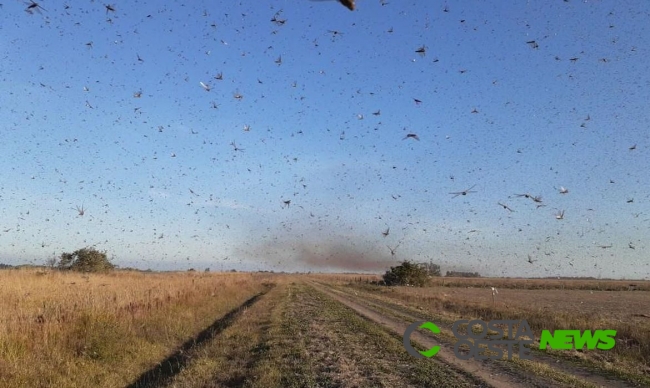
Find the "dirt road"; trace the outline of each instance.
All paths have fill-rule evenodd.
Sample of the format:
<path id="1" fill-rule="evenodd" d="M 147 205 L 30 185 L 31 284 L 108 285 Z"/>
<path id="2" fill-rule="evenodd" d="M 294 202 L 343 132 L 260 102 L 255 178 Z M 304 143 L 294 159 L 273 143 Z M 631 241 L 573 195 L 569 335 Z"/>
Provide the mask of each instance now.
<path id="1" fill-rule="evenodd" d="M 398 305 L 376 299 L 376 295 L 344 287 L 308 280 L 282 283 L 255 298 L 212 325 L 218 327 L 193 346 L 185 349 L 171 362 L 162 362 L 160 367 L 171 364 L 157 386 L 178 387 L 295 387 L 384 387 L 388 388 L 455 387 L 471 388 L 484 387 L 634 387 L 593 373 L 584 373 L 566 366 L 554 368 L 553 361 L 544 362 L 459 360 L 453 354 L 451 341 L 444 323 L 439 326 L 443 332 L 435 337 L 413 332 L 412 340 L 424 349 L 441 345 L 441 351 L 433 358 L 415 358 L 404 350 L 402 337 L 407 326 L 416 321 L 427 320 L 426 316 L 402 309 Z M 149 386 L 143 380 L 132 386 Z"/>

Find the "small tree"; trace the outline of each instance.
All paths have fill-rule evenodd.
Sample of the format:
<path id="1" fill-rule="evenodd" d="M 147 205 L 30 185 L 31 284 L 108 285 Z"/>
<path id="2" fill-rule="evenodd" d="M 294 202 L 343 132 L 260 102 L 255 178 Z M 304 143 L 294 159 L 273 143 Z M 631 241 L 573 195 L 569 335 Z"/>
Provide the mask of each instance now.
<path id="1" fill-rule="evenodd" d="M 58 265 L 58 269 L 71 270 L 83 272 L 103 272 L 115 269 L 115 267 L 108 259 L 106 252 L 101 252 L 92 247 L 90 248 L 83 248 L 71 253 L 65 253 L 61 254 Z"/>
<path id="2" fill-rule="evenodd" d="M 436 264 L 431 261 L 428 263 L 421 263 L 422 267 L 426 270 L 429 276 L 441 276 L 441 272 L 440 265 Z"/>
<path id="3" fill-rule="evenodd" d="M 47 258 L 45 262 L 45 265 L 50 268 L 55 268 L 57 264 L 57 258 L 54 256 Z"/>
<path id="4" fill-rule="evenodd" d="M 421 287 L 426 285 L 429 276 L 427 270 L 421 265 L 408 261 L 404 261 L 398 266 L 390 268 L 383 276 L 384 283 L 389 286 L 406 285 Z"/>

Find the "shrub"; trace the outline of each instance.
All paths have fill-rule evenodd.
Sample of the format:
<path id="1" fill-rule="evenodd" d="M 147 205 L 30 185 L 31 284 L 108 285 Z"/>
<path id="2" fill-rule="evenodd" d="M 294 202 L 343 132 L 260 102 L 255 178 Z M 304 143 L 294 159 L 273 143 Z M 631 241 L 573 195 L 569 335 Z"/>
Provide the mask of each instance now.
<path id="1" fill-rule="evenodd" d="M 444 276 L 451 277 L 481 277 L 479 273 L 477 272 L 470 272 L 452 271 L 447 271 L 446 275 Z"/>
<path id="2" fill-rule="evenodd" d="M 428 263 L 424 263 L 420 264 L 426 271 L 429 276 L 441 276 L 441 272 L 440 265 L 436 264 L 431 261 Z"/>
<path id="3" fill-rule="evenodd" d="M 395 286 L 399 285 L 406 286 L 414 286 L 421 287 L 426 285 L 429 277 L 428 269 L 421 265 L 410 261 L 404 261 L 399 266 L 391 267 L 383 276 L 384 283 L 389 286 Z"/>
<path id="4" fill-rule="evenodd" d="M 116 267 L 111 263 L 107 257 L 106 252 L 101 252 L 92 247 L 90 248 L 83 248 L 71 253 L 62 253 L 58 263 L 58 269 L 71 270 L 83 272 L 104 272 L 112 270 Z"/>

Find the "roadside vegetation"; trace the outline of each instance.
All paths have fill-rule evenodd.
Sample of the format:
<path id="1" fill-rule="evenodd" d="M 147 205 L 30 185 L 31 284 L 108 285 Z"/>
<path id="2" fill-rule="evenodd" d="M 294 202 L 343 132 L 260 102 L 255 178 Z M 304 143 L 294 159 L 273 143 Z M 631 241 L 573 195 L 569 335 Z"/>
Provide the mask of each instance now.
<path id="1" fill-rule="evenodd" d="M 409 261 L 403 261 L 401 264 L 390 268 L 383 276 L 383 284 L 389 286 L 405 286 L 424 287 L 429 281 L 430 273 L 425 266 Z"/>
<path id="2" fill-rule="evenodd" d="M 3 388 L 51 386 L 72 387 L 108 387 L 125 386 L 133 382 L 138 376 L 164 359 L 184 342 L 225 314 L 265 288 L 263 284 L 269 275 L 238 273 L 153 273 L 118 271 L 107 273 L 87 274 L 74 271 L 13 269 L 0 271 L 0 384 Z"/>

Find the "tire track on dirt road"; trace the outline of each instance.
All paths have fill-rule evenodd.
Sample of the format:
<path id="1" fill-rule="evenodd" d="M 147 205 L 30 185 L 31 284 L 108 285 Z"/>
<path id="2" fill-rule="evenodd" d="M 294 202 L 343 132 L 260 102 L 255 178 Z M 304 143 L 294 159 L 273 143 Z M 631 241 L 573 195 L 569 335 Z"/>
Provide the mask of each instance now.
<path id="1" fill-rule="evenodd" d="M 455 369 L 471 374 L 477 377 L 493 388 L 528 387 L 547 387 L 554 386 L 547 381 L 542 382 L 532 381 L 528 381 L 523 378 L 484 364 L 473 359 L 467 360 L 462 360 L 457 358 L 450 352 L 440 352 L 435 356 L 439 360 Z M 310 282 L 310 285 L 335 300 L 354 310 L 359 314 L 379 324 L 383 327 L 400 335 L 402 335 L 410 323 L 406 323 L 395 318 L 389 317 L 383 314 L 379 313 L 335 292 L 323 285 Z M 449 346 L 425 336 L 415 331 L 411 338 L 420 344 L 428 348 L 435 346 L 440 346 L 447 349 Z"/>
<path id="2" fill-rule="evenodd" d="M 145 372 L 132 383 L 127 386 L 127 388 L 138 388 L 159 387 L 167 385 L 182 369 L 192 361 L 194 352 L 204 344 L 212 339 L 234 323 L 237 318 L 248 308 L 254 304 L 274 286 L 269 286 L 267 289 L 253 296 L 220 318 L 215 321 L 196 336 L 188 340 L 175 352 L 149 370 Z"/>

